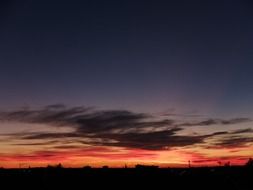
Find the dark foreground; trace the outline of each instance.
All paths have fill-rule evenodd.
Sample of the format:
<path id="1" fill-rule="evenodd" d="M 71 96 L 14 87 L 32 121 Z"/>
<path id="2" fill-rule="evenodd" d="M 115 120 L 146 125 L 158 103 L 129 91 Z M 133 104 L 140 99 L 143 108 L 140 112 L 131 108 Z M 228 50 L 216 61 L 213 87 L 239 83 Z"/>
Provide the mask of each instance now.
<path id="1" fill-rule="evenodd" d="M 109 189 L 184 189 L 220 189 L 253 190 L 253 168 L 241 167 L 218 167 L 216 168 L 199 168 L 177 169 L 140 168 L 112 169 L 107 168 L 101 169 L 93 169 L 89 168 L 77 169 L 53 168 L 21 169 L 0 169 L 0 175 L 1 189 L 10 189 L 14 187 L 17 189 L 83 189 L 92 189 L 96 188 Z"/>

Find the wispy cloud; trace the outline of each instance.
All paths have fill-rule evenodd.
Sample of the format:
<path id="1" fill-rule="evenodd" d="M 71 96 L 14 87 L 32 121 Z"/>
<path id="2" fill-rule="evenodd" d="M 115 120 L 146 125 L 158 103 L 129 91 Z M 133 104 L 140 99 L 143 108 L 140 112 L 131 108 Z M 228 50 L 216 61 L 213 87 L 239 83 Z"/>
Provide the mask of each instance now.
<path id="1" fill-rule="evenodd" d="M 186 127 L 199 126 L 226 125 L 232 125 L 252 121 L 248 118 L 216 119 L 209 118 L 205 120 L 190 122 L 185 122 L 180 120 L 170 119 L 160 119 L 149 114 L 132 112 L 127 110 L 96 110 L 92 108 L 80 107 L 75 107 L 69 108 L 62 105 L 52 105 L 36 110 L 27 108 L 8 112 L 0 112 L 0 121 L 11 121 L 27 123 L 31 123 L 46 124 L 50 126 L 63 127 L 71 127 L 74 131 L 61 133 L 55 132 L 30 132 L 14 134 L 9 134 L 14 138 L 22 140 L 46 140 L 51 141 L 65 139 L 69 138 L 76 139 L 76 143 L 81 141 L 86 144 L 101 146 L 113 146 L 144 149 L 149 150 L 158 150 L 169 149 L 175 147 L 181 147 L 204 143 L 206 139 L 216 136 L 247 133 L 252 131 L 252 129 L 247 129 L 230 132 L 227 130 L 204 135 L 180 135 L 179 132 L 183 131 Z M 224 145 L 230 143 L 223 141 Z M 19 143 L 24 145 L 30 143 Z"/>
<path id="2" fill-rule="evenodd" d="M 249 118 L 233 118 L 231 119 L 209 119 L 201 121 L 193 122 L 182 123 L 177 126 L 183 127 L 187 127 L 202 126 L 220 125 L 231 125 L 243 123 L 250 122 L 253 120 Z"/>
<path id="3" fill-rule="evenodd" d="M 133 150 L 125 149 L 115 150 L 108 147 L 92 147 L 80 148 L 74 149 L 77 147 L 66 147 L 62 146 L 57 148 L 59 150 L 36 151 L 32 153 L 26 154 L 25 153 L 21 154 L 14 153 L 12 154 L 8 154 L 8 155 L 0 153 L 0 160 L 3 161 L 15 161 L 26 162 L 28 161 L 32 163 L 33 162 L 38 162 L 42 161 L 51 162 L 55 162 L 57 163 L 71 160 L 74 157 L 82 157 L 82 159 L 86 159 L 87 157 L 90 161 L 90 158 L 97 158 L 109 161 L 114 160 L 130 160 L 143 159 L 141 160 L 149 159 L 147 160 L 157 159 L 157 154 L 154 152 L 147 150 L 137 150 L 131 149 Z"/>
<path id="4" fill-rule="evenodd" d="M 228 137 L 226 137 L 222 139 L 218 142 L 217 141 L 214 145 L 217 147 L 230 148 L 230 147 L 234 148 L 247 146 L 249 144 L 253 144 L 253 137 L 248 137 L 234 136 L 230 137 L 232 136 Z"/>

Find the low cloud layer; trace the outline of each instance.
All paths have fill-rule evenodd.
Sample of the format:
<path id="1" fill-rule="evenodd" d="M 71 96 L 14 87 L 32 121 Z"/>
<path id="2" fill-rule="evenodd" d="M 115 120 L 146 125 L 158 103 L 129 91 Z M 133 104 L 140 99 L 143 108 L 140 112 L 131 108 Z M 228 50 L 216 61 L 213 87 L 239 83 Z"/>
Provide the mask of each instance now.
<path id="1" fill-rule="evenodd" d="M 216 136 L 226 135 L 252 133 L 252 128 L 243 129 L 231 132 L 225 131 L 202 135 L 180 135 L 179 133 L 188 127 L 199 126 L 226 125 L 233 125 L 247 122 L 251 122 L 251 118 L 233 118 L 229 120 L 221 119 L 209 119 L 200 121 L 188 122 L 172 119 L 159 119 L 151 115 L 141 113 L 137 113 L 125 110 L 95 110 L 91 108 L 79 107 L 68 108 L 62 105 L 52 105 L 44 108 L 35 110 L 31 109 L 22 109 L 14 111 L 4 112 L 0 112 L 0 120 L 3 122 L 19 122 L 26 123 L 45 124 L 49 126 L 60 127 L 71 127 L 73 132 L 58 133 L 36 132 L 29 132 L 14 134 L 9 134 L 14 138 L 22 140 L 46 140 L 52 142 L 69 138 L 76 139 L 77 142 L 83 142 L 83 144 L 106 146 L 112 146 L 143 149 L 150 150 L 160 150 L 169 149 L 175 147 L 181 147 L 204 143 L 206 139 Z M 224 142 L 219 142 L 225 145 L 231 144 L 228 140 L 224 139 Z M 245 141 L 249 142 L 253 139 L 246 137 L 241 137 Z M 218 146 L 222 145 L 217 143 Z"/>

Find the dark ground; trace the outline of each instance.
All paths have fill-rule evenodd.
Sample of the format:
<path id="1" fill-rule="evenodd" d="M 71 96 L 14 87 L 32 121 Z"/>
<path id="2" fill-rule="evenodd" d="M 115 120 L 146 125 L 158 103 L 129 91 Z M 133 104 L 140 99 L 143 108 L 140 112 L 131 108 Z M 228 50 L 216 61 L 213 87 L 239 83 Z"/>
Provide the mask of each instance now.
<path id="1" fill-rule="evenodd" d="M 214 168 L 205 168 L 169 169 L 147 168 L 130 168 L 114 169 L 106 168 L 98 169 L 84 168 L 78 169 L 56 168 L 44 168 L 22 169 L 0 169 L 0 180 L 1 184 L 0 189 L 13 189 L 14 186 L 17 189 L 65 189 L 93 189 L 97 188 L 110 189 L 188 189 L 225 189 L 248 190 L 253 190 L 253 167 L 216 167 Z"/>

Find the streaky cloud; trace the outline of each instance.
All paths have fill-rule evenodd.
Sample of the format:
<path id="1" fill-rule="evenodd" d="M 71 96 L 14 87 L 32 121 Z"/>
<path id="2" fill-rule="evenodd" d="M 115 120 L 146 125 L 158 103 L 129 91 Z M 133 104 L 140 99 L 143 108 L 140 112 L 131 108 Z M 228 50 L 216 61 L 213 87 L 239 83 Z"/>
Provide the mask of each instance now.
<path id="1" fill-rule="evenodd" d="M 73 141 L 78 142 L 82 141 L 85 144 L 101 146 L 113 146 L 154 150 L 160 150 L 169 149 L 175 147 L 182 147 L 205 143 L 206 140 L 215 136 L 225 136 L 233 134 L 239 134 L 252 132 L 252 129 L 245 129 L 233 131 L 232 132 L 226 131 L 215 132 L 210 134 L 200 135 L 180 135 L 181 131 L 188 127 L 198 126 L 229 125 L 253 121 L 249 118 L 215 119 L 209 119 L 192 122 L 185 122 L 181 120 L 169 119 L 161 119 L 149 114 L 141 113 L 137 113 L 127 110 L 96 110 L 90 107 L 71 107 L 69 108 L 61 104 L 56 104 L 37 109 L 30 109 L 28 108 L 11 111 L 0 112 L 0 121 L 11 121 L 27 123 L 47 124 L 48 126 L 67 127 L 71 127 L 74 132 L 28 132 L 24 133 L 10 134 L 13 138 L 17 138 L 23 140 L 60 140 L 73 139 Z M 225 139 L 224 138 L 223 146 L 233 143 Z M 241 141 L 249 141 L 246 137 L 242 137 Z M 33 141 L 30 145 L 34 144 L 38 143 Z"/>

